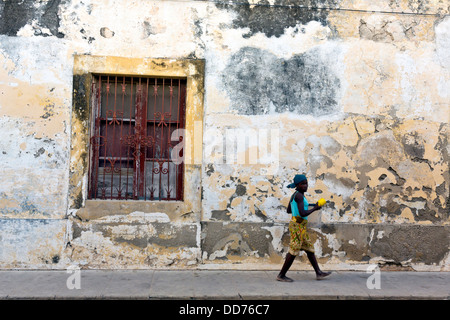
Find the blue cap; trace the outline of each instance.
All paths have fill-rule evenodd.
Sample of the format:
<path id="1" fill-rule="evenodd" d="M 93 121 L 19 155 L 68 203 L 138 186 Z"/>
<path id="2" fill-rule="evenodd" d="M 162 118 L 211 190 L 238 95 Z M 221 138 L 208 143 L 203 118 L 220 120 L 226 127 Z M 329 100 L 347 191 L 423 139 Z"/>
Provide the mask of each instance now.
<path id="1" fill-rule="evenodd" d="M 286 187 L 291 188 L 295 188 L 297 185 L 298 184 L 303 181 L 307 179 L 305 175 L 301 174 L 302 175 L 295 175 L 293 182 L 293 183 L 290 184 Z"/>

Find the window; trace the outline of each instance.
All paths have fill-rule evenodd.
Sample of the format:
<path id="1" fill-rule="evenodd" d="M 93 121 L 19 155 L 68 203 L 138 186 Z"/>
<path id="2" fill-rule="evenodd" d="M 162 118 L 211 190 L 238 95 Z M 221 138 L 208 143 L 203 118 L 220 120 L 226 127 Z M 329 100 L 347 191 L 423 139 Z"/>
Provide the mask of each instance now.
<path id="1" fill-rule="evenodd" d="M 139 57 L 100 56 L 88 55 L 74 55 L 73 68 L 73 83 L 70 154 L 67 205 L 69 214 L 85 219 L 97 219 L 106 215 L 125 215 L 135 211 L 149 213 L 166 213 L 172 220 L 195 221 L 202 211 L 201 192 L 201 179 L 203 155 L 203 118 L 205 67 L 205 61 L 200 59 L 184 59 Z M 136 122 L 142 126 L 144 114 L 147 121 L 146 136 L 138 134 L 136 142 L 147 140 L 147 145 L 140 143 L 137 151 L 131 140 L 124 138 L 136 134 Z M 184 134 L 178 141 L 159 140 L 158 135 L 168 137 L 178 123 Z M 178 159 L 170 159 L 172 146 L 176 153 L 180 150 Z M 157 87 L 157 108 L 155 113 L 154 86 L 156 80 Z M 166 162 L 160 150 L 167 149 L 170 162 Z M 152 147 L 147 146 L 151 136 L 155 140 Z M 122 153 L 113 150 L 109 147 L 121 148 Z M 172 86 L 172 106 L 170 102 L 170 86 Z M 182 162 L 182 165 L 175 168 L 173 164 Z M 131 146 L 128 152 L 128 145 L 122 146 L 127 141 Z M 141 152 L 145 154 L 146 159 L 142 160 Z M 161 165 L 161 175 L 156 164 Z M 105 91 L 109 82 L 109 94 Z M 142 85 L 140 93 L 136 86 Z M 159 151 L 159 162 L 155 160 Z M 142 109 L 145 102 L 146 114 Z M 167 112 L 171 114 L 170 118 L 164 114 Z M 163 107 L 163 88 L 165 98 Z M 148 116 L 158 112 L 162 114 Z M 167 145 L 160 146 L 167 141 Z M 122 112 L 122 99 L 124 108 Z"/>
<path id="2" fill-rule="evenodd" d="M 92 118 L 90 144 L 90 156 L 88 199 L 147 200 L 183 200 L 183 182 L 184 164 L 175 164 L 172 158 L 172 150 L 179 141 L 171 141 L 174 130 L 185 128 L 186 93 L 186 79 L 178 78 L 161 78 L 100 75 L 93 75 L 91 102 Z"/>

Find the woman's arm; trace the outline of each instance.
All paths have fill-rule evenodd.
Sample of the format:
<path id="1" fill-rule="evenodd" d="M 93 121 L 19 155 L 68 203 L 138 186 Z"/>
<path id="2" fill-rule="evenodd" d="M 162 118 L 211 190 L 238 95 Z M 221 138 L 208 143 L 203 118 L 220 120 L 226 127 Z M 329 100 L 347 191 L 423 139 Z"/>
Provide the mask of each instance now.
<path id="1" fill-rule="evenodd" d="M 308 216 L 315 211 L 321 209 L 317 204 L 310 205 L 308 206 L 313 206 L 313 208 L 308 210 L 304 210 L 304 208 L 303 195 L 300 193 L 298 193 L 295 198 L 298 208 L 299 212 L 301 217 L 306 217 Z"/>

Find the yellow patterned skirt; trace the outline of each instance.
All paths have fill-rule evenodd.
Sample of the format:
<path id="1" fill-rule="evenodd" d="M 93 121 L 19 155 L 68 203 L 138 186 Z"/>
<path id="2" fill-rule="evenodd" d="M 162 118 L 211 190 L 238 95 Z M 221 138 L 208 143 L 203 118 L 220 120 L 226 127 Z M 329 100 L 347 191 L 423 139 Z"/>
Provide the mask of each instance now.
<path id="1" fill-rule="evenodd" d="M 300 254 L 300 250 L 308 251 L 314 253 L 314 248 L 309 237 L 307 230 L 307 220 L 300 217 L 292 217 L 292 218 L 289 224 L 290 239 L 289 250 L 289 254 L 296 256 Z"/>

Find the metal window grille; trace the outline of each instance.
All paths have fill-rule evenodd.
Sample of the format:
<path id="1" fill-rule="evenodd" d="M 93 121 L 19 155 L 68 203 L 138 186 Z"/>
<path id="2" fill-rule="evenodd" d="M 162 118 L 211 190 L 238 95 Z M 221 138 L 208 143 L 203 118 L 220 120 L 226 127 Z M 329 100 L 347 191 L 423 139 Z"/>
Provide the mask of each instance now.
<path id="1" fill-rule="evenodd" d="M 102 75 L 95 75 L 92 81 L 92 103 L 93 119 L 91 129 L 91 159 L 89 171 L 89 180 L 88 199 L 160 200 L 183 200 L 183 179 L 184 167 L 183 163 L 176 165 L 172 159 L 172 148 L 182 141 L 181 135 L 175 141 L 171 141 L 174 130 L 185 128 L 186 79 L 150 78 Z"/>

